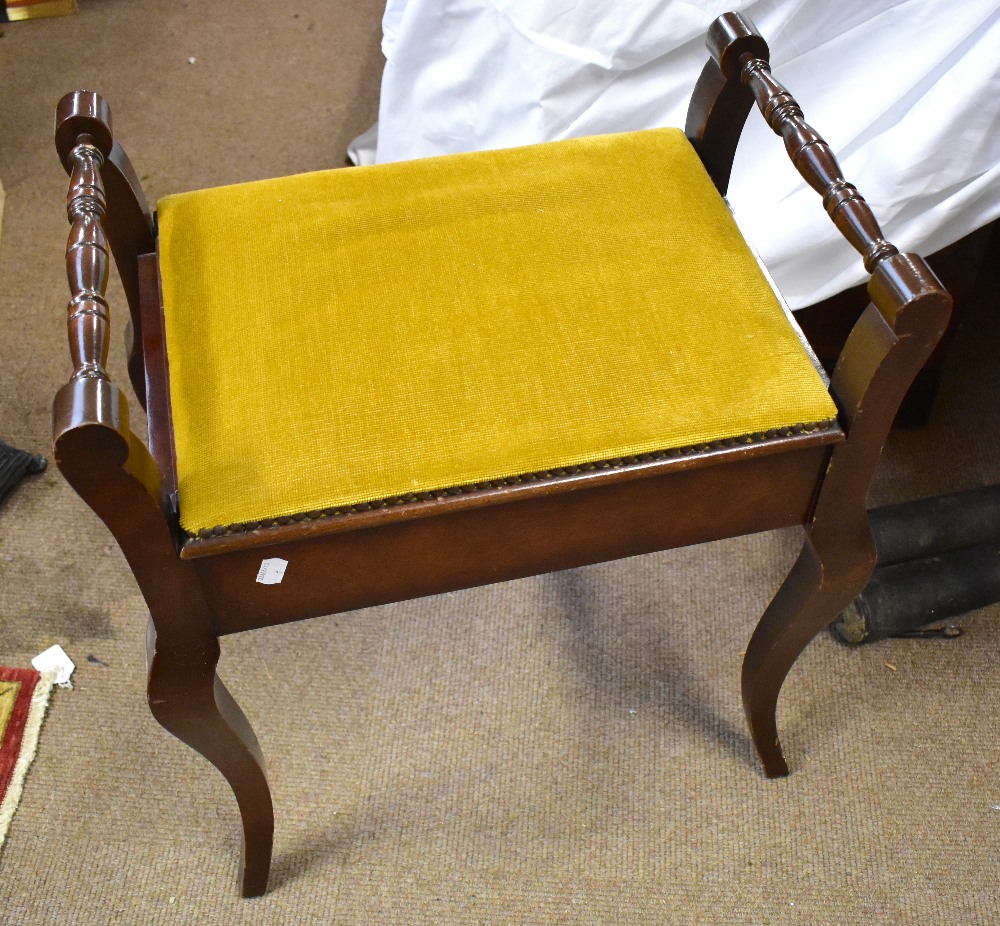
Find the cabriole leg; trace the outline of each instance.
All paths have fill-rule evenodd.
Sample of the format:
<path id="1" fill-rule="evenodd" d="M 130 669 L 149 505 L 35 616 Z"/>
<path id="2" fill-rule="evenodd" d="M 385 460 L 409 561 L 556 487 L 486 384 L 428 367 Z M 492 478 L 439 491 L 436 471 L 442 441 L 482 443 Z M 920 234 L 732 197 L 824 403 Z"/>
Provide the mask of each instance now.
<path id="1" fill-rule="evenodd" d="M 778 735 L 776 720 L 777 701 L 783 684 L 794 662 L 817 634 L 832 622 L 863 589 L 874 566 L 874 551 L 863 547 L 849 567 L 840 562 L 835 569 L 822 560 L 808 537 L 799 557 L 758 624 L 748 646 L 743 663 L 742 686 L 744 708 L 753 741 L 768 778 L 787 776 L 788 769 Z"/>
<path id="2" fill-rule="evenodd" d="M 261 749 L 247 718 L 216 674 L 220 648 L 215 640 L 201 647 L 189 646 L 176 648 L 160 647 L 151 623 L 147 639 L 149 672 L 148 679 L 148 699 L 153 716 L 164 728 L 209 760 L 224 776 L 236 797 L 242 820 L 242 852 L 239 878 L 241 894 L 245 897 L 259 896 L 266 891 L 271 858 L 273 835 L 273 808 Z"/>

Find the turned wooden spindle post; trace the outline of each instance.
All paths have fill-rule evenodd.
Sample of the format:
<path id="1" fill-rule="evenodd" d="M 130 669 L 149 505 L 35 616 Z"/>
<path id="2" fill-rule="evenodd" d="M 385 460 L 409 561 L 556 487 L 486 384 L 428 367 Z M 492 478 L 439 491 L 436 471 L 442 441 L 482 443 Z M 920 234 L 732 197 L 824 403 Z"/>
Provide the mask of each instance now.
<path id="1" fill-rule="evenodd" d="M 70 224 L 66 255 L 66 268 L 71 294 L 68 310 L 68 328 L 74 380 L 90 378 L 108 380 L 106 369 L 109 340 L 109 310 L 105 295 L 107 286 L 109 263 L 108 243 L 103 226 L 107 206 L 100 169 L 104 159 L 101 151 L 88 141 L 82 141 L 70 151 L 71 172 L 67 201 L 67 213 Z"/>
<path id="2" fill-rule="evenodd" d="M 71 178 L 67 206 L 72 228 L 67 256 L 67 272 L 75 303 L 71 308 L 70 338 L 83 366 L 75 372 L 71 383 L 109 381 L 98 373 L 106 364 L 107 341 L 101 350 L 100 336 L 107 338 L 110 325 L 104 295 L 110 258 L 114 258 L 129 307 L 129 324 L 126 328 L 129 375 L 138 400 L 145 408 L 145 388 L 138 256 L 155 252 L 153 220 L 135 172 L 113 135 L 110 107 L 100 95 L 92 91 L 75 91 L 61 98 L 56 111 L 55 140 L 61 161 Z M 72 318 L 78 308 L 83 312 L 78 318 Z"/>
<path id="3" fill-rule="evenodd" d="M 802 111 L 793 97 L 782 84 L 772 76 L 768 61 L 746 54 L 740 60 L 742 82 L 749 87 L 766 122 L 776 134 L 782 137 L 791 160 L 807 183 L 823 197 L 823 204 L 834 223 L 850 244 L 862 255 L 865 268 L 871 274 L 882 260 L 898 253 L 896 247 L 886 241 L 869 205 L 853 184 L 846 180 L 829 145 L 804 119 Z"/>

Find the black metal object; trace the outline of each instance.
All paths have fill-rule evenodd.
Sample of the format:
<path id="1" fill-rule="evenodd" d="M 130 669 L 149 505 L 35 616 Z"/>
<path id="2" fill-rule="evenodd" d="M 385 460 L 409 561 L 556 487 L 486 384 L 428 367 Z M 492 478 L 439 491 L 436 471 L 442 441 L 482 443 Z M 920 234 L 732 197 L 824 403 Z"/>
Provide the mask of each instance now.
<path id="1" fill-rule="evenodd" d="M 854 644 L 868 643 L 894 636 L 937 638 L 961 635 L 953 629 L 919 630 L 927 625 L 1000 601 L 1000 486 L 992 486 L 871 510 L 870 517 L 879 563 L 867 588 L 831 627 L 843 641 Z"/>
<path id="2" fill-rule="evenodd" d="M 848 643 L 862 643 L 912 633 L 921 626 L 951 618 L 990 604 L 1000 601 L 1000 545 L 979 545 L 877 569 L 865 590 L 838 619 L 834 626 L 836 633 Z M 921 636 L 947 636 L 942 634 L 921 634 Z"/>
<path id="3" fill-rule="evenodd" d="M 1000 541 L 1000 484 L 874 509 L 869 513 L 871 526 L 875 540 L 879 567 L 910 561 L 965 547 Z"/>
<path id="4" fill-rule="evenodd" d="M 42 456 L 29 453 L 10 446 L 0 440 L 0 502 L 25 475 L 43 472 L 47 465 L 47 460 Z"/>

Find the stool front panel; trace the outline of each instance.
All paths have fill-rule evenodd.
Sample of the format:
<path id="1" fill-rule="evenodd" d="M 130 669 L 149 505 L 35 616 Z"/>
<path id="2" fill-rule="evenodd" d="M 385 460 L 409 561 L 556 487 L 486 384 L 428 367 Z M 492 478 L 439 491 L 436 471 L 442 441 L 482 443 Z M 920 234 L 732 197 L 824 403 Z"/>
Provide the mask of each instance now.
<path id="1" fill-rule="evenodd" d="M 275 531 L 193 542 L 184 549 L 200 576 L 220 633 L 228 633 L 527 576 L 737 535 L 805 523 L 811 513 L 816 487 L 835 441 L 844 439 L 841 431 L 784 439 L 785 446 L 707 455 L 696 461 L 678 461 L 606 481 L 583 479 L 571 485 L 541 487 L 518 496 L 513 490 L 470 504 L 456 497 L 419 510 L 374 512 L 355 527 L 332 532 L 325 525 L 303 522 Z M 270 560 L 282 560 L 280 582 L 267 579 Z"/>

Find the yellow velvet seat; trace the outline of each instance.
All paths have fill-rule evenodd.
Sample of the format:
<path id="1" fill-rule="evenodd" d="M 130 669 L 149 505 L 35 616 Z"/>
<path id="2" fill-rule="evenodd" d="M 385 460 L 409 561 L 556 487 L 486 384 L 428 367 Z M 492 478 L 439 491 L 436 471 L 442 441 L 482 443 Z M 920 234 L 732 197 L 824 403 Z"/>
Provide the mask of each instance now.
<path id="1" fill-rule="evenodd" d="M 426 493 L 610 461 L 823 426 L 837 415 L 830 394 L 684 133 L 665 129 L 347 170 L 334 170 L 171 196 L 159 202 L 160 255 L 181 523 L 192 534 L 311 513 L 328 514 Z"/>

